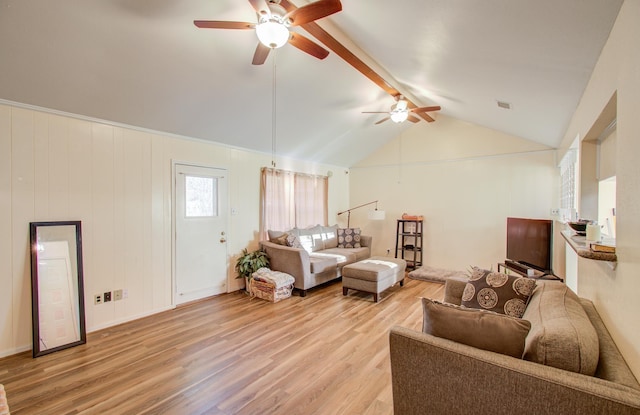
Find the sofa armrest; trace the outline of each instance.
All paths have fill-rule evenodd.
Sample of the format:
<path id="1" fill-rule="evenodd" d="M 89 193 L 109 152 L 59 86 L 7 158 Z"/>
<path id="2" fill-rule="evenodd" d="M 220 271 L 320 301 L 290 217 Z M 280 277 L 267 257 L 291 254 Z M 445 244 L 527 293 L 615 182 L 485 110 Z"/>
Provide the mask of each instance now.
<path id="1" fill-rule="evenodd" d="M 447 279 L 445 282 L 445 288 L 444 301 L 448 303 L 453 304 L 460 305 L 462 301 L 462 297 L 466 286 L 466 282 L 453 279 Z"/>
<path id="2" fill-rule="evenodd" d="M 294 287 L 300 289 L 306 289 L 305 280 L 309 280 L 311 271 L 309 254 L 306 250 L 277 244 L 269 241 L 261 241 L 260 245 L 270 258 L 270 268 L 273 270 L 283 272 L 291 275 L 295 278 Z"/>
<path id="3" fill-rule="evenodd" d="M 406 415 L 432 413 L 476 414 L 480 413 L 503 414 L 523 413 L 566 414 L 572 413 L 607 414 L 640 414 L 640 391 L 612 382 L 482 350 L 398 326 L 391 328 L 389 337 L 394 411 L 395 415 Z"/>
<path id="4" fill-rule="evenodd" d="M 361 235 L 360 238 L 360 242 L 361 246 L 371 248 L 372 246 L 372 236 L 365 235 Z"/>

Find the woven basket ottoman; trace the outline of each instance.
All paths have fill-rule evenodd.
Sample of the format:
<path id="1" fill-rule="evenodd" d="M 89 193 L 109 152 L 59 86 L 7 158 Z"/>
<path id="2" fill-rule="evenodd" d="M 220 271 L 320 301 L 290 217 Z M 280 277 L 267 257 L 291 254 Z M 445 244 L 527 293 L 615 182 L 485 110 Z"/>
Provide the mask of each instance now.
<path id="1" fill-rule="evenodd" d="M 291 275 L 264 267 L 259 269 L 251 275 L 253 278 L 249 280 L 249 288 L 248 290 L 252 297 L 257 297 L 274 303 L 287 298 L 291 297 L 292 292 L 295 280 Z"/>
<path id="2" fill-rule="evenodd" d="M 346 296 L 349 289 L 352 289 L 373 294 L 373 298 L 374 302 L 378 302 L 378 297 L 380 293 L 394 285 L 398 282 L 403 286 L 406 266 L 406 261 L 402 259 L 385 257 L 374 257 L 344 266 L 342 270 L 342 275 L 343 295 Z"/>
<path id="3" fill-rule="evenodd" d="M 8 415 L 10 414 L 5 392 L 4 388 L 2 384 L 0 384 L 0 415 Z"/>

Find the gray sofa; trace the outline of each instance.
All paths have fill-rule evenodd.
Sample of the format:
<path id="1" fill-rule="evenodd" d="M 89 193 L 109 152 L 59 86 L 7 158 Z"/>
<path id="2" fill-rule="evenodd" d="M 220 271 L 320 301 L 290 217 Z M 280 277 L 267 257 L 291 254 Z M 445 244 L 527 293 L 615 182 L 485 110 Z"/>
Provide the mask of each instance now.
<path id="1" fill-rule="evenodd" d="M 360 247 L 352 248 L 338 248 L 338 226 L 322 226 L 318 225 L 312 228 L 302 229 L 295 228 L 285 232 L 268 230 L 269 241 L 260 241 L 261 248 L 270 256 L 270 268 L 279 271 L 292 275 L 295 280 L 294 287 L 299 291 L 301 296 L 305 296 L 308 289 L 341 277 L 341 271 L 343 266 L 369 258 L 371 254 L 372 237 L 361 235 L 359 239 Z M 295 235 L 302 247 L 289 246 L 282 243 L 287 235 Z"/>
<path id="2" fill-rule="evenodd" d="M 555 281 L 539 281 L 522 318 L 531 322 L 531 328 L 525 340 L 525 351 L 522 359 L 480 349 L 460 343 L 401 327 L 393 327 L 389 333 L 394 410 L 395 415 L 425 414 L 640 414 L 640 386 L 616 346 L 591 301 L 579 298 L 562 283 Z M 448 280 L 445 286 L 445 303 L 460 304 L 465 282 Z M 579 372 L 596 369 L 592 375 Z M 596 342 L 587 340 L 592 335 L 596 336 Z"/>

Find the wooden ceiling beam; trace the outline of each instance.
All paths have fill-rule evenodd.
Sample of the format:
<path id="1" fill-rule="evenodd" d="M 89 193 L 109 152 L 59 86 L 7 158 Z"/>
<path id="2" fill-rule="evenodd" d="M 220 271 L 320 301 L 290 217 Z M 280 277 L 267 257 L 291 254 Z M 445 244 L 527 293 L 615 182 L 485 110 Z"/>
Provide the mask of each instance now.
<path id="1" fill-rule="evenodd" d="M 315 22 L 310 22 L 298 26 L 301 27 L 350 65 L 387 93 L 397 99 L 401 94 L 407 102 L 409 109 L 419 107 L 405 96 L 396 88 L 389 84 L 385 79 L 332 36 Z M 296 6 L 288 0 L 280 0 L 280 5 L 288 12 L 295 10 Z M 421 112 L 416 114 L 426 121 L 431 122 L 435 121 L 432 117 L 425 113 Z"/>
<path id="2" fill-rule="evenodd" d="M 365 76 L 390 95 L 394 97 L 401 94 L 397 89 L 393 87 L 370 67 L 350 51 L 331 35 L 314 22 L 311 22 L 299 25 L 328 48 Z M 297 7 L 288 0 L 281 0 L 279 4 L 289 12 Z"/>

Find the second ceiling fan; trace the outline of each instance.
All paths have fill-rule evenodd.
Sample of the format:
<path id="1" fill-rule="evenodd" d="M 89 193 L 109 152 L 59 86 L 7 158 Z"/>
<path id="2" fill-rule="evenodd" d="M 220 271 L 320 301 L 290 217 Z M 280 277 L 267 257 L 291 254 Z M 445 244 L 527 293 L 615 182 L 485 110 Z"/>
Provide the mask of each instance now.
<path id="1" fill-rule="evenodd" d="M 418 107 L 410 108 L 408 106 L 408 101 L 400 95 L 396 97 L 396 103 L 391 107 L 391 111 L 387 112 L 379 111 L 365 111 L 362 113 L 373 113 L 388 114 L 388 116 L 376 122 L 376 125 L 386 121 L 390 119 L 397 123 L 401 123 L 406 120 L 415 123 L 421 120 L 415 115 L 418 115 L 426 121 L 431 122 L 436 120 L 426 113 L 429 112 L 438 111 L 442 108 L 439 106 Z"/>
<path id="2" fill-rule="evenodd" d="M 200 28 L 227 29 L 238 29 L 242 30 L 255 29 L 259 42 L 253 57 L 253 65 L 260 65 L 264 63 L 271 49 L 279 48 L 288 42 L 295 47 L 319 59 L 324 59 L 329 53 L 328 51 L 314 42 L 298 33 L 292 32 L 288 28 L 306 24 L 343 10 L 340 0 L 319 0 L 289 11 L 282 7 L 279 0 L 248 0 L 256 12 L 258 23 L 244 22 L 195 20 L 194 24 Z"/>

